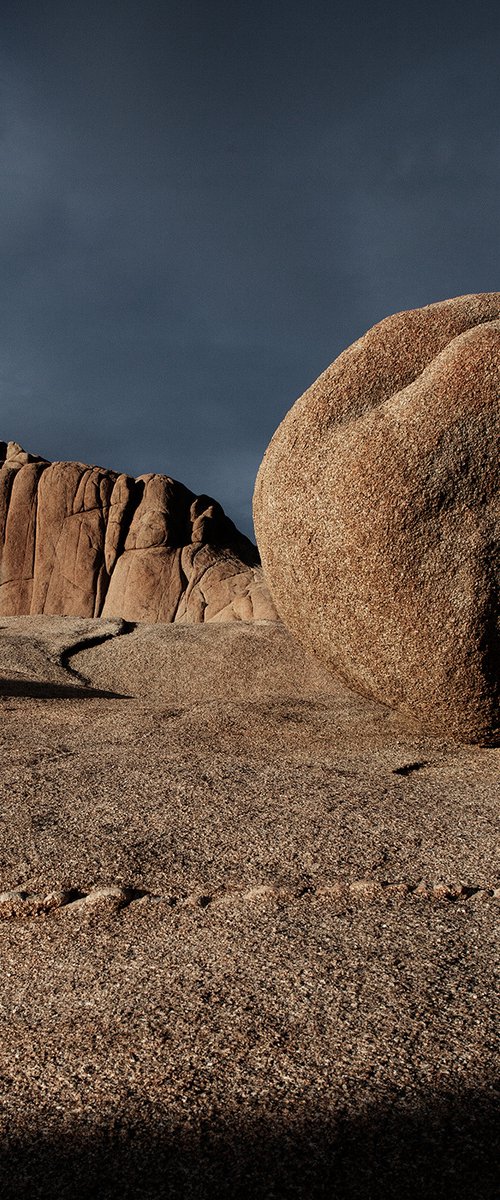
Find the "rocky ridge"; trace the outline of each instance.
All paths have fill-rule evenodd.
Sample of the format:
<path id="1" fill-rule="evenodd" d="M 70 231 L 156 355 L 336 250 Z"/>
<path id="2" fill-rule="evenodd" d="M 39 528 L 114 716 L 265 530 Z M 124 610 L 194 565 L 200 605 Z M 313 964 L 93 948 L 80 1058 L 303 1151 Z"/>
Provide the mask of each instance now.
<path id="1" fill-rule="evenodd" d="M 16 442 L 0 442 L 0 616 L 48 614 L 85 617 L 118 617 L 134 621 L 192 623 L 276 618 L 275 610 L 263 579 L 256 548 L 235 526 L 217 502 L 204 495 L 197 496 L 167 475 L 149 474 L 137 478 L 77 462 L 51 462 L 24 451 Z"/>

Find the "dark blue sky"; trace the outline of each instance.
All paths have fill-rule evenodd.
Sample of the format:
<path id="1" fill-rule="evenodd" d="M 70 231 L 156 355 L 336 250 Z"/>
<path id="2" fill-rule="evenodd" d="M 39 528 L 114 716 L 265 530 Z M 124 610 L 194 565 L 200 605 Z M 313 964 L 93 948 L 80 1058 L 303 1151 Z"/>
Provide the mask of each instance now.
<path id="1" fill-rule="evenodd" d="M 248 533 L 254 475 L 273 430 L 295 399 L 346 345 L 388 313 L 450 296 L 500 288 L 500 6 L 496 3 L 386 3 L 200 2 L 3 0 L 0 18 L 2 181 L 0 192 L 1 282 L 1 433 L 50 458 L 76 458 L 132 472 L 165 471 L 195 490 L 212 493 Z"/>

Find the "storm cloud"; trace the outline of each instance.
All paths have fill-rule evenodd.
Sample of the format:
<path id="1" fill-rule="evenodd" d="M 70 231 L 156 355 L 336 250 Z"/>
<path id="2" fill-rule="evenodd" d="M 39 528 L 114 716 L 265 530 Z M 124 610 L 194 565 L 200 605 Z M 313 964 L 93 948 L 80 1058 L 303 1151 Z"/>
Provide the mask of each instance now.
<path id="1" fill-rule="evenodd" d="M 0 195 L 2 436 L 50 458 L 75 458 L 131 472 L 164 471 L 196 490 L 214 494 L 244 531 L 251 531 L 250 501 L 256 469 L 274 429 L 293 401 L 345 346 L 388 313 L 462 293 L 499 289 L 500 99 L 500 24 L 497 4 L 424 3 L 411 12 L 399 4 L 249 3 L 27 3 L 3 3 L 0 29 L 2 186 Z"/>

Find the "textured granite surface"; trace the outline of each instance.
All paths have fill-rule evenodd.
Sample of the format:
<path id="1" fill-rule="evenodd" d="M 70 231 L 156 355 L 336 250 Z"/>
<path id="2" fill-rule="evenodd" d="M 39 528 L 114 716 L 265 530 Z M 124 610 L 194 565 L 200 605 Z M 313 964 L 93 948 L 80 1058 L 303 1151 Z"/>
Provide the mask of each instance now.
<path id="1" fill-rule="evenodd" d="M 257 478 L 254 499 L 255 528 L 264 569 L 278 612 L 299 641 L 361 692 L 420 722 L 422 732 L 496 745 L 500 737 L 500 635 L 498 601 L 500 578 L 500 292 L 456 298 L 386 318 L 343 352 L 288 412 L 268 447 Z"/>

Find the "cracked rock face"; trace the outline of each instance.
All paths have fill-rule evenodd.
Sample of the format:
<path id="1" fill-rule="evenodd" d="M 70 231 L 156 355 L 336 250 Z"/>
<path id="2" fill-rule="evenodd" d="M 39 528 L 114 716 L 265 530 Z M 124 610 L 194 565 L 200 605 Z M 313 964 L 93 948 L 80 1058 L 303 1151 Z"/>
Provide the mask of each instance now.
<path id="1" fill-rule="evenodd" d="M 427 730 L 481 743 L 498 742 L 498 631 L 499 502 L 500 293 L 461 297 L 386 318 L 342 354 L 290 410 L 270 443 L 259 472 L 254 497 L 254 517 L 263 566 L 278 612 L 295 636 L 326 665 L 339 671 L 361 692 L 395 708 Z"/>
<path id="2" fill-rule="evenodd" d="M 48 614 L 85 617 L 119 617 L 133 621 L 198 623 L 209 621 L 275 619 L 276 613 L 263 579 L 255 546 L 228 519 L 219 504 L 206 496 L 195 496 L 181 484 L 164 475 L 152 474 L 135 479 L 112 471 L 75 462 L 51 463 L 23 451 L 17 443 L 0 442 L 0 615 Z"/>

